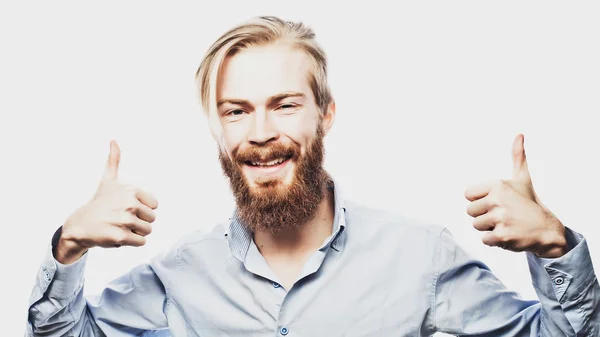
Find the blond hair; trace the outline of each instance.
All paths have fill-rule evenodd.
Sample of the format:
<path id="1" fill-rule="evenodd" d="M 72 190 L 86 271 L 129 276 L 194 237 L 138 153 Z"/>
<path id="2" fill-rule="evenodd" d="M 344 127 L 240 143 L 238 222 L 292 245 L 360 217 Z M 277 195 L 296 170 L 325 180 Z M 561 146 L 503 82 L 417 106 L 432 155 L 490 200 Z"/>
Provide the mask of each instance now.
<path id="1" fill-rule="evenodd" d="M 211 131 L 216 140 L 220 143 L 221 127 L 217 112 L 216 92 L 218 74 L 225 59 L 244 49 L 254 46 L 272 44 L 280 41 L 289 42 L 291 46 L 301 49 L 313 60 L 313 72 L 308 75 L 309 82 L 318 107 L 323 115 L 327 110 L 327 106 L 333 101 L 327 78 L 327 59 L 324 51 L 315 40 L 315 34 L 311 28 L 300 22 L 289 22 L 273 16 L 263 16 L 254 18 L 231 29 L 221 36 L 207 51 L 196 73 L 196 79 L 198 86 L 201 104 L 208 117 Z"/>

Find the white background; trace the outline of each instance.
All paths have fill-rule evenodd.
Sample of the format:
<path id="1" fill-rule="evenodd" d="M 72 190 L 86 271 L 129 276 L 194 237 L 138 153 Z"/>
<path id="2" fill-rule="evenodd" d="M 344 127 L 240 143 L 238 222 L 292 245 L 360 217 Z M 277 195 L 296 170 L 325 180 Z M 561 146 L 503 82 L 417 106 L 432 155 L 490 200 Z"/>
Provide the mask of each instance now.
<path id="1" fill-rule="evenodd" d="M 463 247 L 486 262 L 507 286 L 518 291 L 526 298 L 535 298 L 524 255 L 485 247 L 465 211 L 464 189 L 487 179 L 511 178 L 511 144 L 516 134 L 523 133 L 534 185 L 543 201 L 567 225 L 587 237 L 595 266 L 600 265 L 600 247 L 598 209 L 600 182 L 598 115 L 600 108 L 600 5 L 577 2 L 506 1 L 494 3 L 471 1 L 383 5 L 369 0 L 369 7 L 299 1 L 283 4 L 259 2 L 199 2 L 105 1 L 94 4 L 71 1 L 0 5 L 0 131 L 1 163 L 0 167 L 1 275 L 3 304 L 0 309 L 3 336 L 19 336 L 24 332 L 28 300 L 39 266 L 54 231 L 74 209 L 91 198 L 104 168 L 110 139 L 116 139 L 122 148 L 121 179 L 152 191 L 160 201 L 157 220 L 146 247 L 90 251 L 85 291 L 96 293 L 110 280 L 165 249 L 187 233 L 198 228 L 209 230 L 216 220 L 228 216 L 233 203 L 227 185 L 221 174 L 214 145 L 196 98 L 194 73 L 207 47 L 228 28 L 254 15 L 274 14 L 290 20 L 302 20 L 314 28 L 330 59 L 330 81 L 337 103 L 337 121 L 326 143 L 326 167 L 340 182 L 347 198 L 448 226 Z"/>

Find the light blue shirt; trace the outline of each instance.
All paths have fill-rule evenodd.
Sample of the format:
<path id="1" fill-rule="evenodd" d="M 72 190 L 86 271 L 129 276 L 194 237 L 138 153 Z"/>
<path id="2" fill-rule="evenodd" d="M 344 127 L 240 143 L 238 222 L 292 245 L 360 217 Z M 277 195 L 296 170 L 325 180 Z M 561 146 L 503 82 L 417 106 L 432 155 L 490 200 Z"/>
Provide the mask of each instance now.
<path id="1" fill-rule="evenodd" d="M 466 336 L 600 336 L 600 289 L 585 239 L 580 234 L 567 230 L 571 251 L 558 259 L 542 259 L 527 253 L 531 276 L 540 301 L 526 301 L 505 287 L 482 262 L 468 255 L 453 239 L 447 229 L 438 225 L 422 223 L 395 213 L 365 207 L 343 199 L 337 184 L 335 191 L 335 215 L 332 234 L 306 262 L 300 278 L 291 289 L 285 289 L 258 250 L 250 233 L 234 214 L 230 220 L 216 226 L 210 234 L 191 233 L 163 255 L 155 257 L 149 264 L 142 264 L 109 284 L 96 298 L 83 297 L 83 278 L 87 254 L 71 265 L 62 265 L 55 260 L 50 247 L 40 270 L 30 301 L 26 336 L 200 336 L 204 337 L 231 336 L 307 337 L 326 336 L 430 336 L 437 331 Z"/>

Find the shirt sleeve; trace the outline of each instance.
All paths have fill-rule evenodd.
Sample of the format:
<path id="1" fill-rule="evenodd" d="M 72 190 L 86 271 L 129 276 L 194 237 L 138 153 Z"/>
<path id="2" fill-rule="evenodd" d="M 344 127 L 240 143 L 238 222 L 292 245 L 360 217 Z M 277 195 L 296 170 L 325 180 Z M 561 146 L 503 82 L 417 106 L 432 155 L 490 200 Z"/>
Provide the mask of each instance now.
<path id="1" fill-rule="evenodd" d="M 438 239 L 438 247 L 433 284 L 434 288 L 432 308 L 433 324 L 436 331 L 452 334 L 484 337 L 543 336 L 547 337 L 570 336 L 598 336 L 598 307 L 600 300 L 600 293 L 585 241 L 581 237 L 569 253 L 559 259 L 540 259 L 528 254 L 528 259 L 533 281 L 540 300 L 530 301 L 522 299 L 519 294 L 506 288 L 484 263 L 468 255 L 455 241 L 449 231 L 444 229 Z"/>
<path id="2" fill-rule="evenodd" d="M 540 258 L 533 254 L 527 253 L 528 263 L 534 288 L 545 310 L 553 310 L 553 317 L 563 314 L 571 328 L 575 333 L 587 336 L 600 336 L 600 287 L 593 266 L 587 242 L 581 234 L 567 228 L 567 240 L 571 248 L 569 252 L 560 258 L 552 259 Z M 548 326 L 553 322 L 547 322 Z"/>
<path id="3" fill-rule="evenodd" d="M 88 253 L 84 254 L 78 261 L 68 265 L 64 265 L 55 260 L 52 250 L 52 245 L 50 245 L 39 271 L 29 302 L 29 313 L 26 330 L 26 336 L 128 336 L 139 335 L 148 331 L 155 331 L 167 328 L 167 321 L 165 313 L 167 302 L 166 289 L 163 282 L 157 275 L 149 264 L 143 264 L 134 268 L 127 273 L 109 283 L 99 295 L 93 298 L 87 298 L 83 296 L 84 282 L 84 274 Z"/>

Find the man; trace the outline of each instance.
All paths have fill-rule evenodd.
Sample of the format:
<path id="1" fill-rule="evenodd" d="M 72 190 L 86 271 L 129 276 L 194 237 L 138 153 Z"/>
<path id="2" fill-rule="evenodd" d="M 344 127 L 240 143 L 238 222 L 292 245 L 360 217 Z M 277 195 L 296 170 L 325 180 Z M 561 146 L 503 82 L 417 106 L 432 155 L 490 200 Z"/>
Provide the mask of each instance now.
<path id="1" fill-rule="evenodd" d="M 134 336 L 161 330 L 174 336 L 429 336 L 438 331 L 458 335 L 485 336 L 600 336 L 600 290 L 584 237 L 565 227 L 541 202 L 534 191 L 528 171 L 522 135 L 517 136 L 513 145 L 514 174 L 511 180 L 473 186 L 466 191 L 474 227 L 485 232 L 483 243 L 515 251 L 526 251 L 533 281 L 540 301 L 525 301 L 504 287 L 483 263 L 467 255 L 453 240 L 446 228 L 417 222 L 394 213 L 372 209 L 345 201 L 336 182 L 323 168 L 323 139 L 335 121 L 335 104 L 328 88 L 326 58 L 308 26 L 263 16 L 226 32 L 208 51 L 197 73 L 201 100 L 219 149 L 221 164 L 238 204 L 231 218 L 205 236 L 192 232 L 166 253 L 114 280 L 96 300 L 83 298 L 83 274 L 89 247 L 143 246 L 156 215 L 157 200 L 149 193 L 121 185 L 117 180 L 120 150 L 112 141 L 106 171 L 93 200 L 76 210 L 56 233 L 30 299 L 28 334 L 35 336 Z"/>

